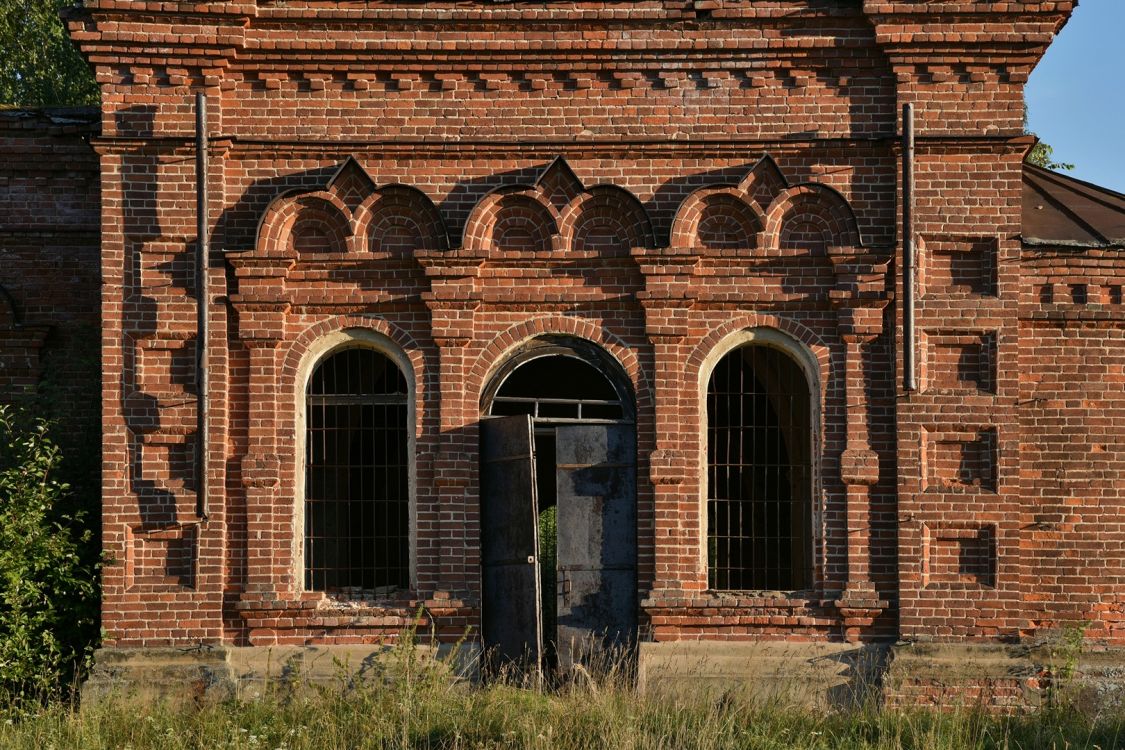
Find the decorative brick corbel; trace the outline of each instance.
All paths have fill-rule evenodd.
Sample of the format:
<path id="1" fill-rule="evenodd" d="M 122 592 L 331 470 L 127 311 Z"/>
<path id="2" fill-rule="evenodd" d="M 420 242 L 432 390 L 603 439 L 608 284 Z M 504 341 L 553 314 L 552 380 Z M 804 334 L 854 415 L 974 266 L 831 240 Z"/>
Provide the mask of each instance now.
<path id="1" fill-rule="evenodd" d="M 696 270 L 700 262 L 699 256 L 694 253 L 673 248 L 657 249 L 638 247 L 631 250 L 631 255 L 645 281 L 645 289 L 637 293 L 636 298 L 645 311 L 646 335 L 652 343 L 674 345 L 681 344 L 687 335 L 690 313 L 696 302 L 694 287 Z"/>
<path id="2" fill-rule="evenodd" d="M 232 298 L 232 302 L 238 314 L 238 339 L 249 348 L 274 348 L 284 338 L 287 318 L 290 306 L 287 302 L 256 303 L 244 301 L 239 294 Z"/>
<path id="3" fill-rule="evenodd" d="M 852 486 L 857 485 L 870 487 L 878 483 L 879 477 L 879 456 L 866 444 L 858 441 L 854 442 L 849 438 L 848 447 L 840 456 L 840 472 L 841 478 L 846 485 Z"/>
<path id="4" fill-rule="evenodd" d="M 890 606 L 888 601 L 879 599 L 873 584 L 869 580 L 859 582 L 850 582 L 840 598 L 833 603 L 837 609 L 841 619 L 841 626 L 845 640 L 849 643 L 856 643 L 860 641 L 861 629 L 873 626 L 875 619 Z"/>
<path id="5" fill-rule="evenodd" d="M 481 296 L 476 287 L 476 280 L 485 264 L 485 257 L 459 251 L 427 251 L 415 253 L 415 257 L 430 282 L 430 290 L 420 296 L 431 312 L 431 329 L 433 338 L 445 358 L 445 352 L 464 348 L 473 338 L 473 323 L 476 310 L 481 306 Z"/>
<path id="6" fill-rule="evenodd" d="M 690 313 L 695 303 L 692 298 L 684 297 L 674 299 L 662 298 L 653 298 L 645 292 L 638 292 L 637 298 L 645 312 L 645 333 L 650 342 L 657 344 L 676 345 L 683 342 L 689 332 Z"/>
<path id="7" fill-rule="evenodd" d="M 666 449 L 659 449 L 651 452 L 649 460 L 649 474 L 651 482 L 655 486 L 675 487 L 684 484 L 697 466 L 689 465 L 691 459 L 682 452 Z"/>
<path id="8" fill-rule="evenodd" d="M 276 487 L 279 482 L 280 458 L 274 454 L 248 454 L 241 460 L 241 481 L 243 486 L 247 488 L 266 489 Z"/>

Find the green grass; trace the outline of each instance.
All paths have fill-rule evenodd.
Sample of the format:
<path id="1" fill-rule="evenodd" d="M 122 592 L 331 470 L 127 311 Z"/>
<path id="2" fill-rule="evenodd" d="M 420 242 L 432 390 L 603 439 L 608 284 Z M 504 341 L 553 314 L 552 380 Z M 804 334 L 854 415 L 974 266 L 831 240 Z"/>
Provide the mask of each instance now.
<path id="1" fill-rule="evenodd" d="M 391 682 L 382 679 L 351 690 L 304 688 L 296 691 L 277 689 L 255 700 L 233 700 L 196 705 L 101 703 L 78 710 L 59 705 L 20 715 L 0 708 L 0 749 L 35 750 L 98 748 L 220 749 L 429 748 L 536 748 L 566 750 L 653 748 L 923 748 L 927 750 L 974 748 L 1115 748 L 1125 745 L 1125 717 L 1092 718 L 1073 711 L 1006 717 L 974 712 L 897 712 L 887 711 L 815 712 L 722 699 L 686 703 L 641 696 L 625 686 L 602 684 L 545 693 L 502 685 L 475 687 L 449 680 L 447 673 L 413 662 Z"/>

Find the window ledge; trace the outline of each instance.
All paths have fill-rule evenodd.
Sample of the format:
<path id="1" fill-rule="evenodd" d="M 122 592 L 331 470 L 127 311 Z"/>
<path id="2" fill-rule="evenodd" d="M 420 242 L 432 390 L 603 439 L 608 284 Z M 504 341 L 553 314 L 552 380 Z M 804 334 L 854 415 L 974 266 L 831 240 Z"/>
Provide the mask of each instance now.
<path id="1" fill-rule="evenodd" d="M 798 610 L 821 605 L 820 601 L 812 592 L 804 591 L 785 592 L 781 591 L 724 591 L 690 592 L 673 591 L 669 592 L 654 592 L 640 604 L 645 609 L 722 608 L 786 610 Z"/>

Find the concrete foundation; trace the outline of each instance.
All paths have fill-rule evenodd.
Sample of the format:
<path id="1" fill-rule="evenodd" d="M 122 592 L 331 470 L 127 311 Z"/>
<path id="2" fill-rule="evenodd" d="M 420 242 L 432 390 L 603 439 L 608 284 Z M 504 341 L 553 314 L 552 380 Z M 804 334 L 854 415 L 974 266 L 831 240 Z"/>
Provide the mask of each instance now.
<path id="1" fill-rule="evenodd" d="M 893 708 L 927 706 L 944 709 L 983 707 L 992 711 L 1032 710 L 1057 701 L 1087 711 L 1119 710 L 1125 706 L 1125 649 L 1086 649 L 1070 655 L 1042 646 L 983 644 L 879 644 L 683 641 L 640 644 L 638 652 L 638 688 L 643 693 L 673 698 L 772 701 L 818 710 L 878 704 Z M 478 680 L 480 648 L 470 644 L 456 647 L 419 645 L 412 649 L 366 645 L 247 647 L 204 645 L 187 648 L 104 648 L 97 653 L 95 666 L 81 693 L 85 704 L 106 699 L 196 701 L 259 697 L 272 685 L 294 690 L 309 685 L 349 688 L 360 682 L 391 682 L 408 670 L 438 669 L 450 680 Z"/>
<path id="2" fill-rule="evenodd" d="M 757 701 L 777 701 L 814 708 L 857 706 L 878 698 L 880 676 L 883 672 L 887 651 L 886 646 L 837 643 L 737 642 L 693 642 L 641 643 L 639 658 L 639 679 L 644 692 L 668 695 L 713 694 L 718 697 L 735 695 Z"/>
<path id="3" fill-rule="evenodd" d="M 476 679 L 480 651 L 473 645 L 460 645 L 455 652 L 447 645 L 438 646 L 418 645 L 412 649 L 366 645 L 240 647 L 219 645 L 202 645 L 189 648 L 106 648 L 97 651 L 94 668 L 81 690 L 84 704 L 108 699 L 194 701 L 260 697 L 270 685 L 294 689 L 312 685 L 346 689 L 364 681 L 391 681 L 408 670 L 435 668 L 447 673 L 449 680 Z"/>

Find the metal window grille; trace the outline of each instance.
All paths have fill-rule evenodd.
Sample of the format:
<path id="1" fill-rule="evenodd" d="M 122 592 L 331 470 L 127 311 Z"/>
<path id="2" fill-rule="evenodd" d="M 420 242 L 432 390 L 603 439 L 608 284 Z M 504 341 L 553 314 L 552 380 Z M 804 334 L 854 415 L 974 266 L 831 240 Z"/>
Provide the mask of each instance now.
<path id="1" fill-rule="evenodd" d="M 529 415 L 539 420 L 550 422 L 610 420 L 624 419 L 624 412 L 620 398 L 613 386 L 603 373 L 583 360 L 563 355 L 553 355 L 533 359 L 521 365 L 509 375 L 498 390 L 492 404 L 491 415 L 498 416 Z"/>
<path id="2" fill-rule="evenodd" d="M 386 356 L 371 349 L 353 348 L 335 352 L 318 364 L 307 387 L 307 420 L 305 511 L 305 588 L 310 590 L 357 595 L 384 595 L 409 586 L 408 398 L 406 380 L 397 366 Z"/>
<path id="3" fill-rule="evenodd" d="M 793 590 L 806 588 L 811 582 L 811 475 L 812 431 L 809 387 L 803 372 L 794 360 L 780 350 L 760 345 L 747 345 L 732 352 L 721 360 L 710 377 L 708 392 L 708 539 L 709 587 L 718 590 Z"/>

